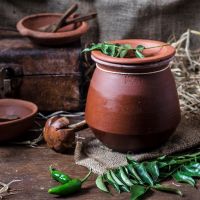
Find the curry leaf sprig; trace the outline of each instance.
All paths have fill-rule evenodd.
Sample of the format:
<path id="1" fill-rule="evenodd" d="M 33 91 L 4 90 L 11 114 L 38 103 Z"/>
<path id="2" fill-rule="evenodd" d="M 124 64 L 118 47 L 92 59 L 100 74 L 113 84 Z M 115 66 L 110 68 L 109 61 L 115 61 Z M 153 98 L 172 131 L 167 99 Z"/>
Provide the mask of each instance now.
<path id="1" fill-rule="evenodd" d="M 132 52 L 134 53 L 135 57 L 139 58 L 143 58 L 145 57 L 143 54 L 143 50 L 148 49 L 154 48 L 161 47 L 169 45 L 169 44 L 162 45 L 158 46 L 149 47 L 145 47 L 142 45 L 138 45 L 134 48 L 129 44 L 114 44 L 103 42 L 105 43 L 97 43 L 99 44 L 92 43 L 89 48 L 86 48 L 82 51 L 85 52 L 89 52 L 93 50 L 99 50 L 103 53 L 109 56 L 121 58 L 127 57 L 129 53 Z"/>
<path id="2" fill-rule="evenodd" d="M 118 193 L 125 192 L 131 192 L 131 200 L 136 200 L 144 196 L 148 191 L 153 190 L 157 190 L 176 194 L 182 196 L 183 194 L 180 190 L 170 186 L 162 185 L 161 182 L 167 178 L 172 178 L 176 181 L 185 183 L 195 186 L 196 182 L 194 178 L 200 177 L 200 152 L 196 152 L 191 154 L 168 156 L 163 156 L 151 161 L 145 161 L 140 163 L 131 158 L 131 155 L 127 156 L 127 165 L 120 167 L 116 169 L 111 169 L 102 175 L 99 175 L 96 180 L 96 185 L 101 191 L 109 193 L 110 191 L 107 186 L 108 184 L 114 187 L 114 188 Z"/>

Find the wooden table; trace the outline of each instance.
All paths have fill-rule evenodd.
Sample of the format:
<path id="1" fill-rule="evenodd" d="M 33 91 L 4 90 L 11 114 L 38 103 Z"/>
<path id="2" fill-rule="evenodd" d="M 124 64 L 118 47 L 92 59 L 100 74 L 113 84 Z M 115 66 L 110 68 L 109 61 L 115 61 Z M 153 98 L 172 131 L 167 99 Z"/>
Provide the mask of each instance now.
<path id="1" fill-rule="evenodd" d="M 7 197 L 7 199 L 20 200 L 50 200 L 57 199 L 56 197 L 47 193 L 47 189 L 58 184 L 51 179 L 48 170 L 48 166 L 52 165 L 57 168 L 68 173 L 73 177 L 83 177 L 88 171 L 85 167 L 79 166 L 74 163 L 73 155 L 66 155 L 57 153 L 47 148 L 45 144 L 38 146 L 42 148 L 32 148 L 12 145 L 8 146 L 1 146 L 0 149 L 0 181 L 6 183 L 7 183 L 14 179 L 20 179 L 23 181 L 12 184 L 11 187 L 13 189 L 17 189 L 21 190 L 17 194 Z M 74 195 L 67 198 L 68 199 L 73 200 L 77 199 L 82 200 L 124 200 L 129 199 L 130 195 L 129 193 L 117 194 L 115 191 L 113 196 L 101 192 L 97 189 L 95 185 L 95 181 L 96 175 L 92 175 L 86 183 L 82 191 Z M 197 185 L 197 189 L 192 187 L 185 184 L 181 184 L 180 188 L 183 192 L 185 196 L 183 198 L 176 195 L 165 193 L 159 192 L 155 192 L 148 196 L 144 199 L 151 200 L 200 200 L 200 180 Z M 61 200 L 66 198 L 58 198 Z M 172 184 L 172 181 L 169 182 Z M 167 184 L 168 182 L 164 182 Z"/>

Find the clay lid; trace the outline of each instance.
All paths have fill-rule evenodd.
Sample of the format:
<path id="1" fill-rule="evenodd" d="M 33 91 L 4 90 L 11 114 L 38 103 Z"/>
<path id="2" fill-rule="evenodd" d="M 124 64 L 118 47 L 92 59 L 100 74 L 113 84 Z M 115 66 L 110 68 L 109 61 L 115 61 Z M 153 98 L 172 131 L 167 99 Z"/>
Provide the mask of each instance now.
<path id="1" fill-rule="evenodd" d="M 101 52 L 96 50 L 92 51 L 92 57 L 97 59 L 103 61 L 111 63 L 122 64 L 129 64 L 127 65 L 133 64 L 137 64 L 152 63 L 168 59 L 172 57 L 175 53 L 175 48 L 169 45 L 168 46 L 158 47 L 144 50 L 143 53 L 145 56 L 145 58 L 135 58 L 137 57 L 131 58 L 119 58 L 113 57 L 106 55 Z M 168 43 L 166 43 L 159 41 L 150 40 L 140 39 L 127 39 L 123 40 L 118 40 L 110 41 L 107 43 L 129 44 L 134 48 L 138 45 L 142 45 L 147 48 L 150 47 L 166 45 Z"/>

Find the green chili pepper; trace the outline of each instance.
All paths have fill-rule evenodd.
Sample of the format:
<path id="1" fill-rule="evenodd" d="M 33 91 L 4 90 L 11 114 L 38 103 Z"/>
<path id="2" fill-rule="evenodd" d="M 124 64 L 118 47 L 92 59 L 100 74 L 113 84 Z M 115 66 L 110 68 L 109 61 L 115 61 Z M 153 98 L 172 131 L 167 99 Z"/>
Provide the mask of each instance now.
<path id="1" fill-rule="evenodd" d="M 48 193 L 62 196 L 66 196 L 70 194 L 74 193 L 80 190 L 83 183 L 87 180 L 90 175 L 92 171 L 90 171 L 82 180 L 78 179 L 72 179 L 66 183 L 62 185 L 57 186 L 49 189 L 48 192 Z"/>
<path id="2" fill-rule="evenodd" d="M 51 165 L 49 168 L 51 175 L 52 178 L 60 183 L 64 184 L 70 181 L 72 179 L 66 174 L 62 173 L 62 172 L 57 170 L 53 168 L 52 167 Z"/>

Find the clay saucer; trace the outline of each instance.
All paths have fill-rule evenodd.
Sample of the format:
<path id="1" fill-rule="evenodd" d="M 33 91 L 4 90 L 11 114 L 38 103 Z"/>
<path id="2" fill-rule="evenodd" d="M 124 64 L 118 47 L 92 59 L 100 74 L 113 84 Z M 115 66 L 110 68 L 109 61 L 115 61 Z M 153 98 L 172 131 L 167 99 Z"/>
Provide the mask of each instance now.
<path id="1" fill-rule="evenodd" d="M 38 110 L 37 106 L 34 104 L 30 102 L 22 100 L 14 99 L 0 99 L 0 118 L 6 120 L 4 121 L 0 121 L 0 142 L 15 139 L 22 134 L 29 128 L 33 125 L 34 119 L 35 116 Z"/>
<path id="2" fill-rule="evenodd" d="M 54 46 L 58 46 L 66 44 L 74 41 L 77 40 L 84 34 L 88 31 L 89 27 L 87 22 L 82 22 L 65 26 L 60 29 L 55 33 L 47 32 L 42 32 L 38 29 L 47 25 L 55 23 L 60 17 L 63 14 L 55 13 L 40 13 L 42 14 L 38 14 L 27 16 L 20 20 L 17 24 L 17 28 L 21 35 L 29 37 L 34 43 L 45 45 Z M 75 15 L 74 15 L 69 18 L 71 18 L 75 17 Z"/>

